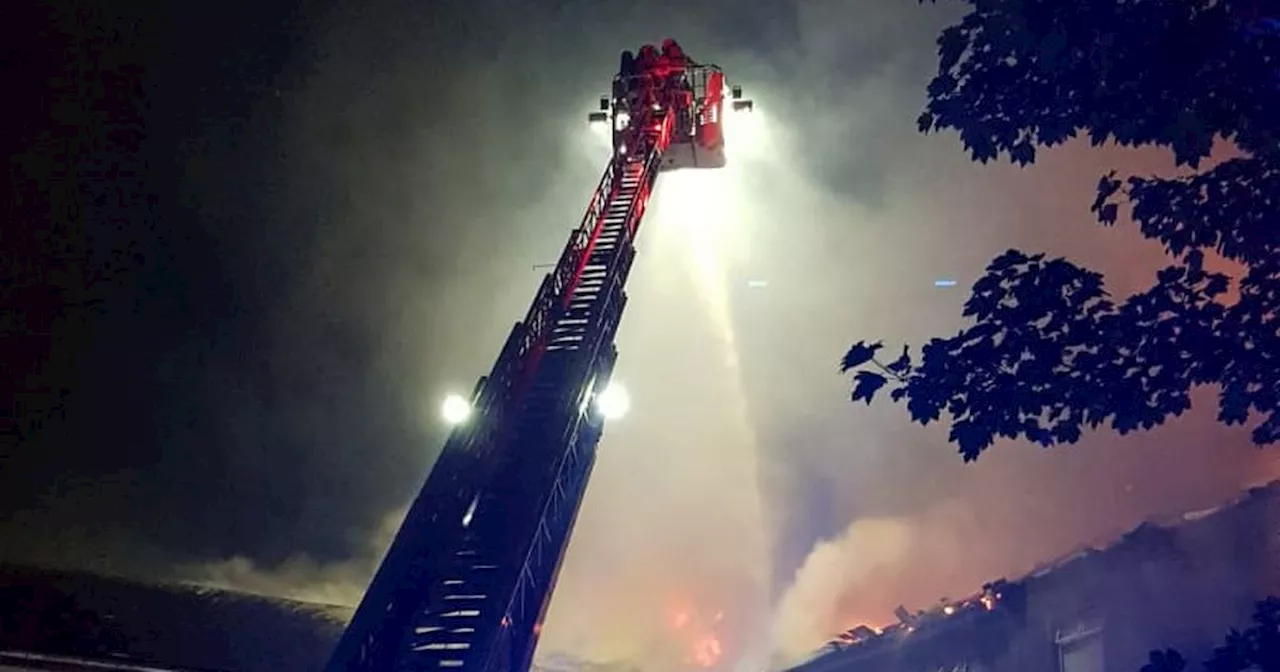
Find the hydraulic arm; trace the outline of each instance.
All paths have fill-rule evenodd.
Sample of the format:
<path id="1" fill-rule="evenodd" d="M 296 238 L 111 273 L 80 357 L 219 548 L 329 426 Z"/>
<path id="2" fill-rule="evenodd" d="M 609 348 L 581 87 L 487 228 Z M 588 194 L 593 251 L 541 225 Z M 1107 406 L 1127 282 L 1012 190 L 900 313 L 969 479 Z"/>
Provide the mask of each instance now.
<path id="1" fill-rule="evenodd" d="M 697 119 L 697 111 L 675 101 L 681 99 L 645 88 L 645 105 L 628 105 L 628 98 L 615 99 L 614 105 L 628 107 L 621 148 L 616 147 L 578 228 L 573 231 L 553 271 L 546 275 L 524 320 L 515 325 L 490 374 L 476 384 L 470 419 L 456 427 L 400 529 L 327 667 L 327 672 L 382 672 L 460 668 L 488 672 L 527 671 L 593 464 L 604 420 L 593 401 L 610 379 L 616 357 L 614 338 L 626 300 L 624 287 L 635 252 L 633 242 L 678 120 Z M 644 88 L 666 83 L 668 73 L 647 82 Z"/>

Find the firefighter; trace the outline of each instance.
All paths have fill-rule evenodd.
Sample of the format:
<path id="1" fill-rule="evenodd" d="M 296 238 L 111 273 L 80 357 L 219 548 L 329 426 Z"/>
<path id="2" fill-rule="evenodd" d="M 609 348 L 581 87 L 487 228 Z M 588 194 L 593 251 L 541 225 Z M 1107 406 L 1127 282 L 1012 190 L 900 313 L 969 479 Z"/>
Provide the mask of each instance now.
<path id="1" fill-rule="evenodd" d="M 674 68 L 683 68 L 688 64 L 689 60 L 681 48 L 675 40 L 671 38 L 667 38 L 662 42 L 661 52 L 664 59 Z"/>
<path id="2" fill-rule="evenodd" d="M 637 64 L 635 55 L 631 50 L 626 50 L 621 53 L 618 77 L 615 81 L 613 95 L 615 100 L 628 100 L 633 94 L 637 84 Z"/>
<path id="3" fill-rule="evenodd" d="M 650 74 L 659 64 L 660 57 L 657 48 L 651 44 L 645 44 L 640 49 L 637 58 L 637 68 L 641 74 Z"/>
<path id="4" fill-rule="evenodd" d="M 635 54 L 630 50 L 624 50 L 620 56 L 620 62 L 619 73 L 624 79 L 636 75 L 637 63 Z"/>

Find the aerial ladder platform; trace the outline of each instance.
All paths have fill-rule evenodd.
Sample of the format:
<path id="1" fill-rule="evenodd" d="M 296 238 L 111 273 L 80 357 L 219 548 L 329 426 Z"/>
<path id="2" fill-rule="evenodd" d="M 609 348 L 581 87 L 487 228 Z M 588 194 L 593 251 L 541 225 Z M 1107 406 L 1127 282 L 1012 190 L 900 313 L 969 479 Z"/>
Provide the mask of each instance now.
<path id="1" fill-rule="evenodd" d="M 452 670 L 518 672 L 528 671 L 595 457 L 605 418 L 596 401 L 609 383 L 617 356 L 614 339 L 626 301 L 624 288 L 635 254 L 634 241 L 658 175 L 665 170 L 720 167 L 725 164 L 722 127 L 726 97 L 733 97 L 733 109 L 750 110 L 739 89 L 726 87 L 721 68 L 689 60 L 671 39 L 660 48 L 645 44 L 638 53 L 624 52 L 611 94 L 588 120 L 611 128 L 613 152 L 579 225 L 571 234 L 554 269 L 545 275 L 526 317 L 514 326 L 490 374 L 478 380 L 466 420 L 458 423 L 408 513 L 330 660 L 325 672 L 395 672 Z"/>

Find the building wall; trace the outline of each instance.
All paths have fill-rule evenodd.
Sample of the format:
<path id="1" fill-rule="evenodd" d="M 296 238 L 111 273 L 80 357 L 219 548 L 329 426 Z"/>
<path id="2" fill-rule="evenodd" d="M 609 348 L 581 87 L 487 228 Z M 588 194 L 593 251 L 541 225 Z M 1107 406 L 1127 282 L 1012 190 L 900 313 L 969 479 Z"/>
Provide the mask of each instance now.
<path id="1" fill-rule="evenodd" d="M 207 669 L 240 672 L 312 672 L 322 669 L 342 629 L 345 610 L 190 586 L 154 585 L 84 573 L 0 565 L 0 665 L 27 667 L 32 664 L 28 658 L 17 662 L 5 652 L 24 652 L 72 658 L 103 672 L 105 663 L 119 667 L 128 663 L 164 669 Z"/>
<path id="2" fill-rule="evenodd" d="M 196 670 L 157 665 L 131 663 L 112 656 L 89 657 L 83 656 L 70 656 L 5 650 L 0 652 L 0 672 L 214 672 L 207 670 Z"/>
<path id="3" fill-rule="evenodd" d="M 1002 672 L 1138 672 L 1153 649 L 1172 647 L 1180 650 L 1195 666 L 1219 644 L 1229 627 L 1246 624 L 1258 598 L 1280 594 L 1280 483 L 1252 491 L 1238 502 L 1215 511 L 1188 514 L 1171 526 L 1143 525 L 1106 549 L 1081 554 L 1012 583 L 1017 594 L 990 613 L 955 624 L 937 626 L 948 631 L 945 636 L 934 635 L 923 625 L 910 635 L 895 635 L 895 641 L 864 643 L 823 657 L 796 668 L 793 672 L 933 672 L 963 669 Z"/>
<path id="4" fill-rule="evenodd" d="M 1059 651 L 1065 648 L 1054 640 L 1074 629 L 1079 637 L 1081 628 L 1099 631 L 1091 637 L 1101 641 L 1105 670 L 1139 670 L 1153 648 L 1175 647 L 1192 660 L 1200 660 L 1221 642 L 1227 628 L 1247 621 L 1256 600 L 1280 591 L 1280 490 L 1273 487 L 1255 492 L 1237 504 L 1206 515 L 1192 515 L 1175 527 L 1142 526 L 1105 551 L 1093 553 L 1027 580 L 1027 624 L 1022 633 L 1026 669 L 1060 670 Z M 1054 652 L 1044 660 L 1046 649 Z"/>

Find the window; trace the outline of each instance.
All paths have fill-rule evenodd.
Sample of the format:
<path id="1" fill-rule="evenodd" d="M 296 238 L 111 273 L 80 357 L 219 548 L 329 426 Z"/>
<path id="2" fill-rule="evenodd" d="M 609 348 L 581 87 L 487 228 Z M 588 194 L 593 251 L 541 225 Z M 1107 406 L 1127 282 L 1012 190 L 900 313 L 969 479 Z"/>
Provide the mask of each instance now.
<path id="1" fill-rule="evenodd" d="M 1058 630 L 1055 640 L 1058 650 L 1059 672 L 1105 672 L 1105 666 L 1102 635 L 1102 629 L 1100 623 L 1090 621 L 1079 623 L 1072 627 Z"/>

